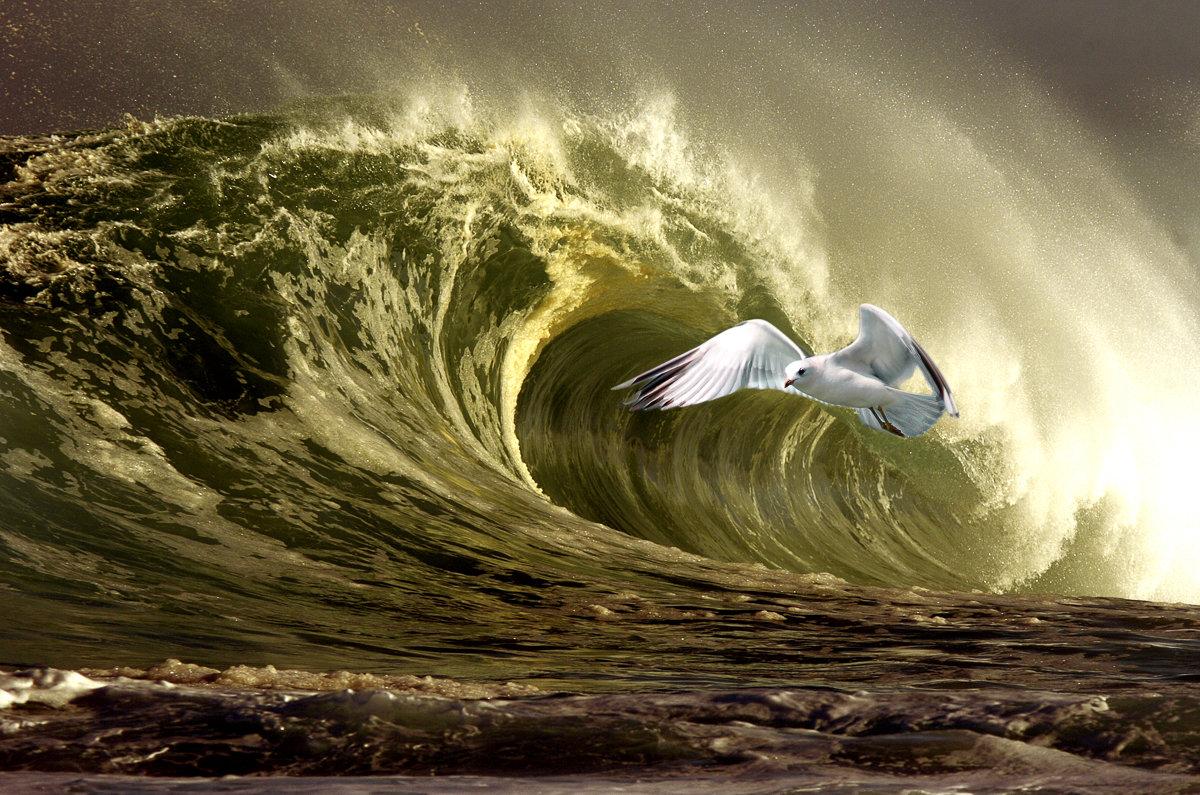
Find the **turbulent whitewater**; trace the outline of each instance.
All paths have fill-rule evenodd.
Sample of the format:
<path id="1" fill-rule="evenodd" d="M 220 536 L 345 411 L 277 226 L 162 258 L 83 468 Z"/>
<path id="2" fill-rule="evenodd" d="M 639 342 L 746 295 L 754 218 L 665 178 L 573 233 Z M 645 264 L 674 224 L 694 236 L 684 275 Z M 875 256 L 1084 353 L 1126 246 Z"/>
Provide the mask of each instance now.
<path id="1" fill-rule="evenodd" d="M 1200 439 L 1186 408 L 1199 385 L 1196 318 L 1187 290 L 1171 288 L 1183 254 L 1110 195 L 1075 229 L 1079 189 L 1034 181 L 1035 162 L 981 153 L 948 134 L 923 155 L 975 166 L 922 221 L 953 239 L 940 257 L 913 258 L 913 241 L 897 241 L 891 262 L 837 248 L 840 230 L 816 206 L 817 177 L 782 188 L 736 153 L 687 127 L 669 95 L 591 113 L 544 102 L 500 113 L 461 91 L 425 96 L 312 100 L 262 115 L 136 121 L 108 130 L 0 141 L 0 581 L 6 610 L 0 664 L 81 669 L 105 681 L 170 657 L 210 665 L 370 671 L 521 683 L 541 693 L 693 688 L 695 721 L 766 720 L 765 726 L 827 730 L 815 714 L 858 707 L 738 690 L 736 711 L 710 702 L 722 688 L 877 687 L 863 716 L 894 704 L 936 735 L 929 770 L 952 769 L 948 747 L 983 768 L 1008 751 L 952 732 L 1025 739 L 1093 758 L 1186 770 L 1189 742 L 1163 735 L 1192 702 L 1092 702 L 1091 687 L 1120 692 L 1187 681 L 1198 628 L 1193 609 L 1119 600 L 1200 601 L 1200 546 L 1184 460 Z M 952 382 L 963 416 L 910 441 L 863 429 L 853 412 L 755 391 L 678 412 L 628 414 L 609 387 L 741 320 L 763 317 L 812 350 L 834 350 L 854 339 L 856 305 L 870 300 L 902 318 Z M 926 715 L 903 687 L 984 680 L 989 688 L 1034 687 L 1072 719 L 1021 702 L 996 725 L 976 703 L 958 723 Z M 676 738 L 678 754 L 603 747 L 584 772 L 685 757 L 723 758 L 712 735 L 673 727 L 663 701 L 596 703 Z M 253 708 L 276 723 L 298 714 L 366 718 L 370 708 L 316 700 L 308 712 L 265 697 Z M 79 698 L 103 715 L 139 698 L 124 682 Z M 525 715 L 537 737 L 585 706 L 562 701 Z M 470 707 L 420 704 L 414 726 L 447 709 L 486 735 L 492 720 Z M 450 761 L 415 762 L 273 772 L 424 772 Z M 244 772 L 240 767 L 113 764 L 107 772 Z M 778 741 L 759 736 L 723 741 L 754 754 Z M 906 730 L 865 716 L 859 734 Z M 1146 634 L 1107 635 L 1132 621 Z M 1081 745 L 1079 731 L 1112 740 Z"/>

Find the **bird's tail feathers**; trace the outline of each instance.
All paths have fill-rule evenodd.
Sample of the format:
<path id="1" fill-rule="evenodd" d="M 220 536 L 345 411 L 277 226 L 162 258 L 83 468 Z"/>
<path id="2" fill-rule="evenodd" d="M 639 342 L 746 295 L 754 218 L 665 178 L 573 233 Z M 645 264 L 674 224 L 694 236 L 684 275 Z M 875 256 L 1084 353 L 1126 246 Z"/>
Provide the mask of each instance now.
<path id="1" fill-rule="evenodd" d="M 937 423 L 947 406 L 938 396 L 898 392 L 900 399 L 885 411 L 877 408 L 858 408 L 857 413 L 862 423 L 872 429 L 890 432 L 905 437 L 920 436 Z"/>

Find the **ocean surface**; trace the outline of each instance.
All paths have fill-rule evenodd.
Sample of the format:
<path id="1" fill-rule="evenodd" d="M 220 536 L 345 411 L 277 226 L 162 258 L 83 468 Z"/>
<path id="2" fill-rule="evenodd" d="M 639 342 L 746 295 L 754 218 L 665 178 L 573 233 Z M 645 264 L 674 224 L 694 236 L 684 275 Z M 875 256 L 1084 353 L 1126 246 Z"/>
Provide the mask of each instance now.
<path id="1" fill-rule="evenodd" d="M 547 90 L 508 104 L 468 81 L 414 78 L 401 92 L 309 97 L 255 113 L 133 118 L 100 129 L 0 137 L 0 772 L 0 785 L 32 791 L 137 792 L 166 787 L 270 792 L 270 775 L 337 777 L 293 781 L 294 791 L 689 791 L 1200 792 L 1200 520 L 1195 509 L 1196 392 L 1200 389 L 1200 290 L 1196 230 L 1169 213 L 1171 174 L 1145 189 L 1115 150 L 1019 73 L 914 88 L 915 74 L 883 79 L 823 52 L 814 54 L 787 115 L 759 140 L 660 85 L 622 101 L 591 103 Z M 853 340 L 862 301 L 895 314 L 940 364 L 963 412 L 915 440 L 865 429 L 851 411 L 752 390 L 683 411 L 628 413 L 610 387 L 746 318 L 766 318 L 812 350 L 829 351 Z"/>

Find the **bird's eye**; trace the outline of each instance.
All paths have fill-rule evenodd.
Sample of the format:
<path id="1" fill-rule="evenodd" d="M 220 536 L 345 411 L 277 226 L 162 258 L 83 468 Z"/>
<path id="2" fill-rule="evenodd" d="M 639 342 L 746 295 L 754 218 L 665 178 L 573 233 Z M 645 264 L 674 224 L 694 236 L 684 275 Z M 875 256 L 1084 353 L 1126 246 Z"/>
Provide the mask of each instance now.
<path id="1" fill-rule="evenodd" d="M 801 376 L 805 374 L 805 368 L 801 368 L 797 370 L 797 376 Z"/>

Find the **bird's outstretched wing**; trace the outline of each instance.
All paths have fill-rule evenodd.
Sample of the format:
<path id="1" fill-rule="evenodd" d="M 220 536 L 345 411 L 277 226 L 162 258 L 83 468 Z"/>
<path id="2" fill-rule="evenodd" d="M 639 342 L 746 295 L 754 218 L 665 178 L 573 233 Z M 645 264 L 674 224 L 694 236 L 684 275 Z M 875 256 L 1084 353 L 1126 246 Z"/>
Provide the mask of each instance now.
<path id="1" fill-rule="evenodd" d="M 757 319 L 744 322 L 718 334 L 696 347 L 613 388 L 614 390 L 638 388 L 623 404 L 633 410 L 662 409 L 692 405 L 722 397 L 744 388 L 784 390 L 786 364 L 808 356 L 800 347 L 767 321 Z"/>
<path id="2" fill-rule="evenodd" d="M 862 304 L 859 309 L 860 324 L 858 337 L 851 344 L 830 357 L 836 364 L 879 379 L 890 386 L 897 387 L 911 376 L 918 367 L 934 394 L 940 399 L 951 416 L 958 416 L 957 407 L 946 379 L 924 349 L 914 339 L 890 314 L 870 304 Z"/>

